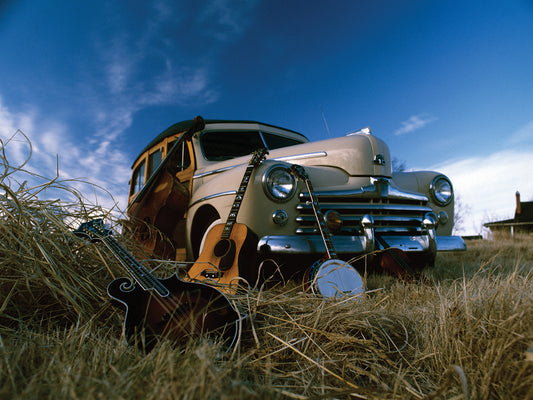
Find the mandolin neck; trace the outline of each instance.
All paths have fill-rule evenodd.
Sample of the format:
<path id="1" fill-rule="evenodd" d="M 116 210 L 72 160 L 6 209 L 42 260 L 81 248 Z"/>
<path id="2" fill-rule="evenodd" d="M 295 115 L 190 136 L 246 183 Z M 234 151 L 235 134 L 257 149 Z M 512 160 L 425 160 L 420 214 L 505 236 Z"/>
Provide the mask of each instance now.
<path id="1" fill-rule="evenodd" d="M 111 236 L 101 237 L 102 241 L 106 246 L 120 262 L 127 271 L 134 279 L 145 291 L 154 290 L 162 297 L 166 297 L 170 294 L 169 290 L 141 263 L 134 258 L 126 249 Z"/>

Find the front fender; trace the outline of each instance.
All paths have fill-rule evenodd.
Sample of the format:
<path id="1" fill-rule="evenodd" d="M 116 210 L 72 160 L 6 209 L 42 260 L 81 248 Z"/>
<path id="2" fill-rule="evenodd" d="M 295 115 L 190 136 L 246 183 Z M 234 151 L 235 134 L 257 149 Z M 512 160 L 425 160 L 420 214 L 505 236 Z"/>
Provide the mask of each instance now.
<path id="1" fill-rule="evenodd" d="M 451 202 L 445 206 L 440 206 L 435 202 L 431 193 L 431 183 L 436 176 L 444 175 L 435 171 L 415 171 L 413 172 L 401 172 L 393 174 L 393 181 L 396 186 L 400 188 L 421 193 L 427 196 L 429 200 L 428 204 L 439 219 L 436 231 L 437 235 L 442 236 L 448 236 L 452 234 L 454 222 L 454 196 L 452 196 Z"/>

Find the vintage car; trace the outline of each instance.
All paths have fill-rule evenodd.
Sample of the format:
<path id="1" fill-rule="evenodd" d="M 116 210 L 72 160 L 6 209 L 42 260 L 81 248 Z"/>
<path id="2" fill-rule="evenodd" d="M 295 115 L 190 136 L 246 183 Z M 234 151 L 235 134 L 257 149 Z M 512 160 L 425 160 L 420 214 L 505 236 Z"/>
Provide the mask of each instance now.
<path id="1" fill-rule="evenodd" d="M 311 142 L 303 135 L 297 132 L 261 122 L 236 120 L 205 120 L 205 126 L 180 142 L 172 162 L 172 174 L 181 185 L 182 204 L 159 219 L 159 223 L 143 218 L 162 231 L 170 246 L 160 255 L 177 260 L 197 260 L 207 234 L 214 225 L 226 223 L 231 217 L 257 235 L 254 250 L 258 265 L 263 260 L 272 260 L 291 273 L 303 269 L 324 254 L 326 246 L 304 181 L 294 173 L 293 165 L 301 165 L 306 172 L 325 221 L 325 225 L 338 257 L 346 260 L 357 259 L 367 267 L 375 261 L 374 255 L 387 246 L 400 249 L 408 256 L 409 263 L 417 269 L 433 265 L 438 251 L 465 250 L 465 244 L 461 237 L 451 235 L 454 221 L 454 195 L 451 181 L 441 173 L 428 171 L 393 172 L 389 147 L 367 129 L 340 137 Z M 129 213 L 143 187 L 165 159 L 170 149 L 183 132 L 191 128 L 193 121 L 185 121 L 173 125 L 153 139 L 141 152 L 133 164 L 129 195 Z M 235 201 L 253 153 L 259 148 L 266 148 L 268 153 L 263 161 L 254 166 L 243 197 L 235 210 Z"/>

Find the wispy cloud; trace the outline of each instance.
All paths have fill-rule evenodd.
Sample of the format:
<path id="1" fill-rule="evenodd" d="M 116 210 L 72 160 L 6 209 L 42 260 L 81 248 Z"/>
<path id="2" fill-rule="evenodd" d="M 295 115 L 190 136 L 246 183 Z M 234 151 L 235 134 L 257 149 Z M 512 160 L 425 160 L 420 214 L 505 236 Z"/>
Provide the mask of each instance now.
<path id="1" fill-rule="evenodd" d="M 130 174 L 131 156 L 123 151 L 124 132 L 132 125 L 136 113 L 148 107 L 167 105 L 206 105 L 218 100 L 219 94 L 213 80 L 216 73 L 213 60 L 224 51 L 224 47 L 243 35 L 249 24 L 248 14 L 252 12 L 257 1 L 247 1 L 238 6 L 227 0 L 216 0 L 208 7 L 194 7 L 194 13 L 187 10 L 187 6 L 164 0 L 157 0 L 146 5 L 136 29 L 130 29 L 127 19 L 123 20 L 117 3 L 109 2 L 104 17 L 109 16 L 111 23 L 102 25 L 101 30 L 90 32 L 91 42 L 79 44 L 87 56 L 81 61 L 72 60 L 72 66 L 77 67 L 75 88 L 66 87 L 61 98 L 25 109 L 0 100 L 0 137 L 4 143 L 11 138 L 6 150 L 11 165 L 21 165 L 31 153 L 31 168 L 43 176 L 55 176 L 58 167 L 62 179 L 85 178 L 112 191 L 122 208 L 126 207 L 128 182 Z M 182 23 L 198 30 L 204 45 L 201 51 L 183 44 Z M 15 134 L 19 129 L 29 137 L 29 142 L 20 134 Z M 194 52 L 194 58 L 186 52 Z"/>
<path id="2" fill-rule="evenodd" d="M 520 128 L 515 132 L 511 135 L 509 140 L 510 144 L 515 145 L 523 143 L 531 144 L 533 141 L 533 121 L 530 121 Z"/>
<path id="3" fill-rule="evenodd" d="M 134 30 L 113 31 L 112 36 L 102 36 L 95 45 L 96 57 L 101 60 L 100 67 L 95 74 L 103 74 L 105 84 L 104 95 L 99 94 L 97 99 L 91 98 L 91 104 L 97 117 L 99 137 L 105 137 L 109 140 L 116 140 L 131 124 L 134 114 L 147 107 L 166 105 L 184 105 L 193 103 L 200 106 L 211 103 L 219 99 L 219 95 L 213 83 L 213 72 L 207 63 L 201 63 L 195 58 L 185 54 L 179 40 L 168 40 L 173 35 L 179 37 L 176 21 L 184 18 L 183 13 L 178 13 L 176 5 L 160 0 L 151 5 L 145 19 L 145 23 Z M 243 33 L 244 27 L 244 14 L 254 2 L 246 2 L 246 7 L 235 7 L 224 1 L 215 1 L 196 20 L 208 18 L 210 23 L 203 25 L 200 31 L 206 33 L 206 27 L 215 25 L 230 33 L 232 39 Z M 206 47 L 205 54 L 210 51 Z"/>
<path id="4" fill-rule="evenodd" d="M 27 175 L 22 179 L 30 181 L 38 176 L 47 179 L 53 179 L 58 175 L 59 180 L 68 180 L 75 179 L 69 183 L 87 198 L 109 208 L 113 207 L 116 200 L 123 211 L 127 204 L 127 188 L 130 172 L 128 157 L 116 146 L 110 146 L 103 151 L 98 151 L 99 144 L 90 145 L 83 141 L 78 140 L 66 126 L 60 122 L 41 117 L 37 112 L 21 112 L 13 113 L 5 106 L 0 97 L 0 139 L 2 143 L 2 150 L 8 165 L 15 169 L 23 166 L 24 170 L 36 175 Z M 103 190 L 97 193 L 92 185 L 82 184 L 83 180 L 99 186 L 113 192 L 114 200 L 109 197 Z M 44 183 L 35 181 L 34 184 Z"/>
<path id="5" fill-rule="evenodd" d="M 401 123 L 401 127 L 394 132 L 395 135 L 401 135 L 409 133 L 423 128 L 430 123 L 435 121 L 438 119 L 430 114 L 424 113 L 414 115 L 409 118 Z"/>
<path id="6" fill-rule="evenodd" d="M 256 7 L 257 0 L 251 0 L 237 3 L 232 0 L 215 0 L 208 6 L 200 16 L 200 20 L 208 33 L 209 33 L 216 39 L 221 42 L 231 42 L 239 38 L 248 27 L 251 20 L 247 15 Z"/>

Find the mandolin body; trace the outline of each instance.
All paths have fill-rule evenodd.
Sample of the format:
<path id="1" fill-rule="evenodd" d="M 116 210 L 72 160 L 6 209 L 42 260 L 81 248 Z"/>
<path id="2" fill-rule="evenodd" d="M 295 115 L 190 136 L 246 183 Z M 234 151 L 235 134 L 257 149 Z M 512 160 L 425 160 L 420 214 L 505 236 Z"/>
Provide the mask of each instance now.
<path id="1" fill-rule="evenodd" d="M 126 310 L 124 325 L 124 332 L 127 342 L 147 351 L 151 350 L 158 340 L 166 338 L 174 342 L 183 342 L 192 337 L 200 337 L 207 333 L 214 337 L 222 338 L 231 347 L 235 341 L 240 323 L 240 315 L 221 292 L 203 283 L 183 282 L 175 274 L 167 278 L 158 280 L 170 293 L 166 296 L 161 296 L 153 290 L 146 291 L 126 277 L 117 278 L 109 284 L 107 290 L 110 297 L 125 306 Z"/>

